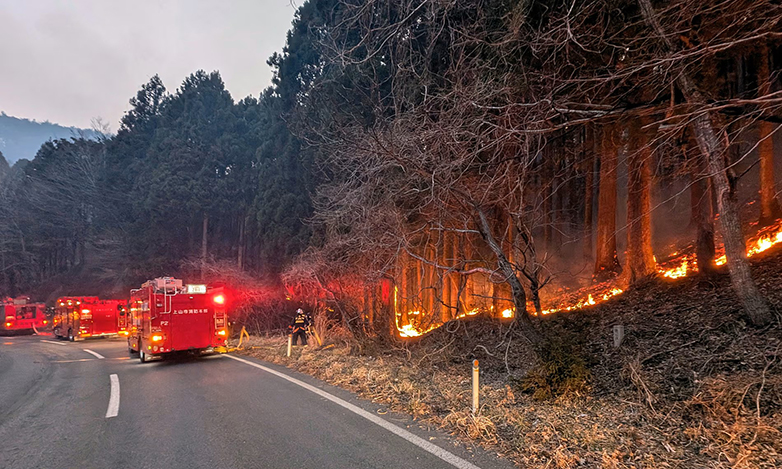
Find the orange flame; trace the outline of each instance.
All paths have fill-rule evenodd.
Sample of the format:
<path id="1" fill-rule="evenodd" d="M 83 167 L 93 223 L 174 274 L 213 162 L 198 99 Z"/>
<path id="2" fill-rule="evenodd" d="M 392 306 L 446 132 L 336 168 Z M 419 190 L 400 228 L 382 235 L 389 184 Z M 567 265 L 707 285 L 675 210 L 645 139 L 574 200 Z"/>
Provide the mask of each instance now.
<path id="1" fill-rule="evenodd" d="M 664 278 L 677 279 L 686 276 L 693 272 L 697 272 L 697 262 L 694 254 L 687 254 L 674 259 L 671 261 L 664 263 L 658 265 L 658 271 Z M 678 253 L 674 253 L 675 256 Z"/>
<path id="2" fill-rule="evenodd" d="M 605 301 L 622 294 L 624 290 L 605 284 L 601 284 L 580 290 L 575 294 L 576 298 L 564 301 L 557 306 L 542 310 L 540 314 L 545 315 L 561 312 L 569 312 L 586 308 Z M 657 270 L 662 277 L 674 280 L 688 276 L 699 271 L 695 254 L 691 252 L 682 254 L 676 252 L 672 253 L 673 258 L 658 265 Z M 782 243 L 782 220 L 778 220 L 775 224 L 761 230 L 753 237 L 747 241 L 747 258 L 766 251 L 776 245 Z M 407 313 L 410 323 L 400 326 L 401 313 L 397 312 L 396 317 L 396 325 L 401 337 L 416 337 L 427 333 L 443 325 L 435 324 L 425 328 L 417 327 L 414 323 L 420 322 L 422 315 L 420 311 L 411 311 Z M 716 266 L 721 266 L 727 263 L 724 247 L 720 246 L 717 251 L 718 256 L 714 262 Z M 501 318 L 512 318 L 515 314 L 515 309 L 506 309 L 501 312 Z M 459 319 L 480 313 L 477 308 L 453 318 Z M 397 288 L 394 292 L 395 305 L 397 297 Z"/>
<path id="3" fill-rule="evenodd" d="M 561 312 L 568 312 L 578 310 L 606 301 L 615 296 L 622 294 L 624 290 L 614 287 L 612 287 L 604 290 L 602 286 L 598 286 L 599 290 L 593 294 L 592 292 L 588 293 L 586 297 L 577 300 L 574 304 L 546 309 L 541 311 L 541 315 L 546 315 Z"/>

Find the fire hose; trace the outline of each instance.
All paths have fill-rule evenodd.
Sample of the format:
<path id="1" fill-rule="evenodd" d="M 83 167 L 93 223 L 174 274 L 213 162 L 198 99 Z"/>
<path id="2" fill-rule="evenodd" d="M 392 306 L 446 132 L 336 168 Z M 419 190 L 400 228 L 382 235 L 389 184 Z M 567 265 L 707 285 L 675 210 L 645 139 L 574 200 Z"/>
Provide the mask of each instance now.
<path id="1" fill-rule="evenodd" d="M 309 328 L 308 326 L 308 331 L 316 340 L 319 346 L 323 347 L 322 346 L 323 344 L 321 339 L 316 329 L 310 326 Z"/>
<path id="2" fill-rule="evenodd" d="M 245 326 L 243 326 L 240 333 L 240 339 L 238 345 L 237 343 L 237 348 L 241 347 L 242 344 L 245 337 L 246 337 L 248 342 L 249 342 L 250 338 Z"/>

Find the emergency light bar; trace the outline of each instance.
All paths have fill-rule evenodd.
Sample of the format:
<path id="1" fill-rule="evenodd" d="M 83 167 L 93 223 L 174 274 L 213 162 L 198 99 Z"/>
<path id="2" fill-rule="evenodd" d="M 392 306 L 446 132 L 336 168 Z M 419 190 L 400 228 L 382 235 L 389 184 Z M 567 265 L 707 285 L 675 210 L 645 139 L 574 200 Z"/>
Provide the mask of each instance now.
<path id="1" fill-rule="evenodd" d="M 207 286 L 205 285 L 194 285 L 188 284 L 187 287 L 187 293 L 190 294 L 205 294 L 207 290 Z"/>

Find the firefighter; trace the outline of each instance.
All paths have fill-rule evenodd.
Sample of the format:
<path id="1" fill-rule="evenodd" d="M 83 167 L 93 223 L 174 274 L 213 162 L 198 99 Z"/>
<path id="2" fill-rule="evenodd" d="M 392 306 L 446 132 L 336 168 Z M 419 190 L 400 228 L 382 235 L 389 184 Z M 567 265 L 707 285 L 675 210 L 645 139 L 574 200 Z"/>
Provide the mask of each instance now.
<path id="1" fill-rule="evenodd" d="M 298 337 L 301 337 L 302 345 L 307 346 L 307 332 L 312 323 L 311 316 L 300 308 L 295 312 L 297 313 L 289 327 L 292 335 L 292 344 L 296 346 Z"/>

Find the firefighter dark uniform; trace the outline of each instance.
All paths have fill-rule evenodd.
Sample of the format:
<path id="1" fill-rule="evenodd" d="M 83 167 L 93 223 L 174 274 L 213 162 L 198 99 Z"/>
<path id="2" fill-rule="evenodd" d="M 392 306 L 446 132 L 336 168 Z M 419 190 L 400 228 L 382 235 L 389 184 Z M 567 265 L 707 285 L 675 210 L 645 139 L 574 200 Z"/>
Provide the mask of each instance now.
<path id="1" fill-rule="evenodd" d="M 300 337 L 302 341 L 302 345 L 307 345 L 307 329 L 312 325 L 312 320 L 309 314 L 304 312 L 302 309 L 298 309 L 296 314 L 290 327 L 292 335 L 292 344 L 297 346 L 297 339 Z"/>

